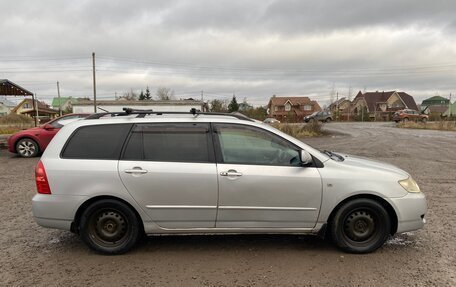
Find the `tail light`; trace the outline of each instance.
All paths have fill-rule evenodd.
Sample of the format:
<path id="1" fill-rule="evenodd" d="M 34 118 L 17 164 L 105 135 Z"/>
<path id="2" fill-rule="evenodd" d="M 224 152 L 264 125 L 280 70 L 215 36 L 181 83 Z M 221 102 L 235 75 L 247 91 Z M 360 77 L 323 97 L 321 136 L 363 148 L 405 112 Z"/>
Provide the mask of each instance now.
<path id="1" fill-rule="evenodd" d="M 51 191 L 43 163 L 40 160 L 35 168 L 35 175 L 37 190 L 38 193 L 43 194 L 51 194 Z"/>

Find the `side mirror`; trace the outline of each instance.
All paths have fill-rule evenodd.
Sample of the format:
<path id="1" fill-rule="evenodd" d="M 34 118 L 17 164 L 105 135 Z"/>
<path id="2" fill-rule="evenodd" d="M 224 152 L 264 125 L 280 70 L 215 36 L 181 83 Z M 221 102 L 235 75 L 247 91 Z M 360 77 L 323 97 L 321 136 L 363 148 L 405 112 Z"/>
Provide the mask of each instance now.
<path id="1" fill-rule="evenodd" d="M 301 150 L 300 153 L 300 160 L 302 165 L 307 165 L 312 163 L 313 161 L 313 159 L 311 155 L 307 151 L 303 150 Z"/>
<path id="2" fill-rule="evenodd" d="M 46 124 L 42 127 L 46 130 L 52 130 L 55 128 L 50 124 Z"/>

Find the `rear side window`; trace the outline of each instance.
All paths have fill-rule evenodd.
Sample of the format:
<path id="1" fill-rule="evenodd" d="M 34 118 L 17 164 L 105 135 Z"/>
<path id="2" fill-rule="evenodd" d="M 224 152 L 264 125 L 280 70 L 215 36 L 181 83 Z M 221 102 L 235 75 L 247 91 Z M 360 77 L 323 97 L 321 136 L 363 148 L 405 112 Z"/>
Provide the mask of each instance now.
<path id="1" fill-rule="evenodd" d="M 132 125 L 130 124 L 114 124 L 112 125 L 99 125 L 82 127 L 76 130 L 70 138 L 63 150 L 62 154 L 62 158 L 75 159 L 99 159 L 114 160 L 119 159 L 122 147 Z"/>
<path id="2" fill-rule="evenodd" d="M 130 160 L 161 161 L 172 162 L 213 162 L 213 149 L 209 131 L 209 124 L 174 123 L 168 124 L 139 124 L 134 127 L 125 149 L 122 160 Z"/>

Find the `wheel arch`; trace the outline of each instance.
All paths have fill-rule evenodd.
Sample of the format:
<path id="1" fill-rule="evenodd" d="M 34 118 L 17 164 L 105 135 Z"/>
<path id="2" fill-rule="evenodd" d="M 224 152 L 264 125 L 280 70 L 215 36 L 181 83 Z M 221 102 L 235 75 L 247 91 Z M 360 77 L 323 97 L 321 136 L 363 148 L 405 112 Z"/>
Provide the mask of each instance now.
<path id="1" fill-rule="evenodd" d="M 388 214 L 391 221 L 391 227 L 390 234 L 392 235 L 397 232 L 398 224 L 398 218 L 396 212 L 390 203 L 384 199 L 376 195 L 370 194 L 357 194 L 344 199 L 340 202 L 334 207 L 327 220 L 327 227 L 329 228 L 335 215 L 337 212 L 341 207 L 341 206 L 350 201 L 356 199 L 370 199 L 375 201 L 381 204 L 386 210 Z"/>
<path id="2" fill-rule="evenodd" d="M 112 200 L 116 200 L 125 204 L 134 212 L 137 218 L 141 228 L 142 233 L 144 233 L 144 226 L 143 221 L 140 215 L 136 209 L 127 201 L 118 197 L 106 195 L 99 195 L 101 196 L 96 196 L 89 199 L 82 203 L 77 210 L 70 228 L 71 232 L 78 234 L 79 234 L 79 223 L 81 216 L 86 208 L 92 204 L 93 203 L 102 200 L 110 199 Z"/>

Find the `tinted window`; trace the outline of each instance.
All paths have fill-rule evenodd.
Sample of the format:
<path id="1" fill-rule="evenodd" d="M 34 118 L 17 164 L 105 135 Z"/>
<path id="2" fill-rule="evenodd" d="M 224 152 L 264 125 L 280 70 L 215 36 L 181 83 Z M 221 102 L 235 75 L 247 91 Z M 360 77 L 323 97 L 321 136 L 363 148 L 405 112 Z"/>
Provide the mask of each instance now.
<path id="1" fill-rule="evenodd" d="M 140 124 L 135 126 L 132 132 L 124 153 L 123 160 L 130 160 L 165 161 L 172 162 L 210 162 L 213 154 L 213 150 L 209 135 L 209 124 L 174 123 L 169 124 Z"/>
<path id="2" fill-rule="evenodd" d="M 82 127 L 76 130 L 67 143 L 62 154 L 62 158 L 85 159 L 119 159 L 122 146 L 128 133 L 131 128 L 131 124 L 117 124 L 113 125 L 104 125 L 88 126 Z"/>
<path id="3" fill-rule="evenodd" d="M 239 125 L 220 124 L 216 126 L 217 137 L 224 163 L 237 164 L 272 165 L 296 166 L 300 164 L 298 148 L 282 138 L 264 130 L 257 128 Z"/>

